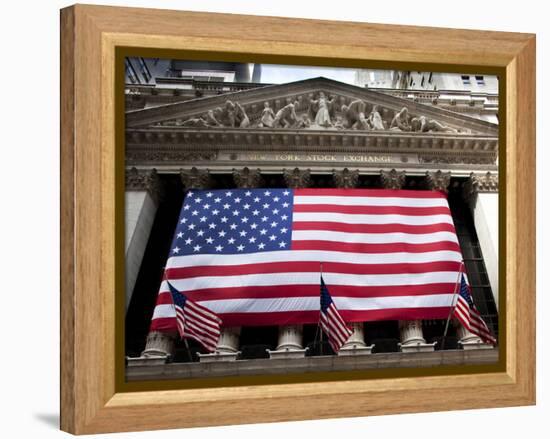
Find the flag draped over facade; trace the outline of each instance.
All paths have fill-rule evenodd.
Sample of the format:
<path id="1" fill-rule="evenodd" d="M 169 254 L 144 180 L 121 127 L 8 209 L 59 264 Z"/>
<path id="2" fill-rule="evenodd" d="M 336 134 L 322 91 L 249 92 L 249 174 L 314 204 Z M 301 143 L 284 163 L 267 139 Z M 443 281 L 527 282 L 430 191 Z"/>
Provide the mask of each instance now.
<path id="1" fill-rule="evenodd" d="M 320 324 L 322 329 L 327 336 L 329 343 L 334 351 L 334 352 L 338 352 L 352 334 L 352 330 L 348 327 L 340 315 L 324 282 L 323 278 L 321 276 L 320 303 Z"/>
<path id="2" fill-rule="evenodd" d="M 454 317 L 458 319 L 465 328 L 475 335 L 479 336 L 484 342 L 491 344 L 496 344 L 496 339 L 492 335 L 477 309 L 472 299 L 469 287 L 466 281 L 463 271 L 460 275 L 460 285 L 453 313 Z"/>
<path id="3" fill-rule="evenodd" d="M 445 194 L 432 191 L 354 189 L 233 189 L 229 190 L 195 190 L 188 192 L 181 210 L 152 321 L 151 330 L 177 330 L 168 281 L 190 299 L 220 316 L 225 326 L 316 324 L 319 318 L 319 263 L 323 262 L 323 277 L 331 289 L 332 300 L 346 322 L 380 320 L 445 319 L 450 311 L 462 256 Z"/>
<path id="4" fill-rule="evenodd" d="M 207 351 L 211 352 L 215 351 L 220 335 L 220 329 L 221 319 L 216 315 L 206 308 L 190 300 L 183 294 L 173 287 L 169 281 L 167 284 L 172 298 L 176 320 L 177 328 L 181 338 L 192 338 L 198 341 Z"/>

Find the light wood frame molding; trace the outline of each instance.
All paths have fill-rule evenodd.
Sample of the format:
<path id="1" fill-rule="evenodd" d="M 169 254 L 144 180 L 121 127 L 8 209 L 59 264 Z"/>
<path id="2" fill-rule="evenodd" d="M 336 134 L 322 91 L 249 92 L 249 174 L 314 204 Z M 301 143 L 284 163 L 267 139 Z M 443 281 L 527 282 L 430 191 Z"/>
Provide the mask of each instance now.
<path id="1" fill-rule="evenodd" d="M 535 404 L 535 35 L 526 34 L 372 24 L 96 6 L 78 5 L 61 10 L 61 429 L 76 434 L 339 417 Z M 239 386 L 153 391 L 121 392 L 116 389 L 115 360 L 115 217 L 115 48 L 126 47 L 248 54 L 251 60 L 256 56 L 293 56 L 331 60 L 334 66 L 342 65 L 342 60 L 368 60 L 373 67 L 391 64 L 398 68 L 414 64 L 433 65 L 449 70 L 458 67 L 466 71 L 481 67 L 501 74 L 505 99 L 501 99 L 501 125 L 505 128 L 500 157 L 503 200 L 500 205 L 501 227 L 501 285 L 506 285 L 506 309 L 503 371 L 459 376 L 426 376 Z"/>

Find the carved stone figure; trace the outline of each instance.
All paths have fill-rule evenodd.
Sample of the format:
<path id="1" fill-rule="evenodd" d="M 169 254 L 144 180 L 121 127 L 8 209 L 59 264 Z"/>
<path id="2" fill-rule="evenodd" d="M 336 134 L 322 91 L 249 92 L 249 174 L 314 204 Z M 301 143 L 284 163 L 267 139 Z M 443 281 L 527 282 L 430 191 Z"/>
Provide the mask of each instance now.
<path id="1" fill-rule="evenodd" d="M 368 130 L 369 126 L 368 122 L 365 116 L 366 107 L 366 103 L 361 100 L 354 100 L 348 105 L 342 105 L 342 112 L 346 120 L 346 128 Z"/>
<path id="2" fill-rule="evenodd" d="M 215 115 L 213 110 L 208 110 L 204 117 L 206 122 L 208 126 L 221 127 L 222 125 L 217 119 Z"/>
<path id="3" fill-rule="evenodd" d="M 332 126 L 331 118 L 332 106 L 334 99 L 328 99 L 323 92 L 320 92 L 318 100 L 310 99 L 310 110 L 314 115 L 314 121 L 316 125 L 323 127 L 328 127 Z"/>
<path id="4" fill-rule="evenodd" d="M 234 127 L 235 127 L 236 119 L 236 108 L 235 104 L 231 101 L 227 99 L 225 106 L 223 110 L 223 117 L 222 122 L 225 126 Z"/>
<path id="5" fill-rule="evenodd" d="M 196 118 L 191 118 L 186 120 L 181 123 L 181 126 L 188 127 L 208 127 L 208 125 L 206 121 L 200 117 Z"/>
<path id="6" fill-rule="evenodd" d="M 311 122 L 307 115 L 305 114 L 303 114 L 299 119 L 295 126 L 295 128 L 309 128 L 311 124 Z"/>
<path id="7" fill-rule="evenodd" d="M 433 119 L 428 119 L 424 116 L 420 116 L 412 119 L 411 122 L 411 130 L 418 132 L 447 132 L 456 133 L 456 130 L 441 123 Z"/>
<path id="8" fill-rule="evenodd" d="M 270 106 L 269 102 L 265 102 L 264 104 L 264 108 L 260 119 L 259 127 L 269 127 L 269 128 L 273 127 L 273 123 L 275 118 L 275 114 L 273 110 Z"/>
<path id="9" fill-rule="evenodd" d="M 241 128 L 245 128 L 249 126 L 250 125 L 250 121 L 244 109 L 240 103 L 236 103 L 235 105 L 236 107 L 235 120 L 239 127 Z"/>
<path id="10" fill-rule="evenodd" d="M 371 128 L 371 129 L 376 130 L 384 130 L 386 129 L 384 125 L 384 123 L 380 114 L 378 110 L 378 106 L 374 105 L 370 114 L 369 115 L 368 121 Z"/>
<path id="11" fill-rule="evenodd" d="M 391 130 L 412 131 L 408 121 L 408 109 L 404 106 L 400 111 L 396 113 L 391 123 L 390 128 Z"/>
<path id="12" fill-rule="evenodd" d="M 289 103 L 278 111 L 275 116 L 273 123 L 273 127 L 276 128 L 280 127 L 287 128 L 293 127 L 298 121 L 295 110 L 295 105 L 297 104 L 297 100 L 293 103 Z"/>

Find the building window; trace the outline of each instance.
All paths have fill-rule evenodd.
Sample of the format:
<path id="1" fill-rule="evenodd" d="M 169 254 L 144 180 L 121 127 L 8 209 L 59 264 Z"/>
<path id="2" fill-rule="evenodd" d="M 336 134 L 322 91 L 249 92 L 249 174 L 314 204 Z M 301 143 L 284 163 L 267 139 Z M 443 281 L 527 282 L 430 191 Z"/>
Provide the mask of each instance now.
<path id="1" fill-rule="evenodd" d="M 125 71 L 127 80 L 128 80 L 133 84 L 135 84 L 139 82 L 137 75 L 133 67 L 128 59 L 126 57 L 125 62 Z"/>
<path id="2" fill-rule="evenodd" d="M 141 58 L 138 58 L 140 69 L 142 75 L 145 80 L 146 84 L 147 82 L 148 84 L 152 77 L 146 64 L 144 59 L 140 57 Z"/>
<path id="3" fill-rule="evenodd" d="M 471 84 L 470 77 L 469 75 L 462 75 L 461 77 L 463 85 L 469 85 Z"/>
<path id="4" fill-rule="evenodd" d="M 484 76 L 480 76 L 476 75 L 475 77 L 477 85 L 482 86 L 486 85 L 485 84 Z"/>

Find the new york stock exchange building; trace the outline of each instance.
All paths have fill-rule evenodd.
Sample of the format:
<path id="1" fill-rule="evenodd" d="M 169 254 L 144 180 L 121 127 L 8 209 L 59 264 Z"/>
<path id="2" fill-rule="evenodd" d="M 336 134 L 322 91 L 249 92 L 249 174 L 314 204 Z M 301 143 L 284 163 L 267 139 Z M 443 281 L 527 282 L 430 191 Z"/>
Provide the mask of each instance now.
<path id="1" fill-rule="evenodd" d="M 321 77 L 275 85 L 181 79 L 146 85 L 126 84 L 126 330 L 127 380 L 137 380 L 361 369 L 495 363 L 499 351 L 452 320 L 443 344 L 446 319 L 418 320 L 378 320 L 350 323 L 353 333 L 336 355 L 318 336 L 317 324 L 291 325 L 223 326 L 215 353 L 207 353 L 191 339 L 186 343 L 175 333 L 150 330 L 160 285 L 185 196 L 191 190 L 228 190 L 262 188 L 360 188 L 438 191 L 446 194 L 464 261 L 473 300 L 490 331 L 498 339 L 498 153 L 498 95 L 492 100 L 474 93 L 365 88 Z"/>

